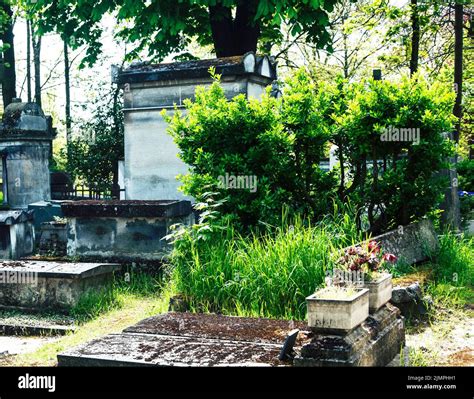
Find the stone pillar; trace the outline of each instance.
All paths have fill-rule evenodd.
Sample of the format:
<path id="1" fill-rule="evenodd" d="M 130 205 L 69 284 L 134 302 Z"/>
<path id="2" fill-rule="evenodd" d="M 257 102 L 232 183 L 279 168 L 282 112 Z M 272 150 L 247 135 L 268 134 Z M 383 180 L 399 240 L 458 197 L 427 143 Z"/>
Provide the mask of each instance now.
<path id="1" fill-rule="evenodd" d="M 4 168 L 4 185 L 6 179 L 6 202 L 10 208 L 27 208 L 30 203 L 50 200 L 51 196 L 49 162 L 51 156 L 52 140 L 55 134 L 50 117 L 46 117 L 40 107 L 34 103 L 23 103 L 17 99 L 6 108 L 0 127 L 0 151 Z"/>
<path id="2" fill-rule="evenodd" d="M 188 173 L 188 166 L 178 158 L 178 148 L 167 131 L 167 125 L 160 113 L 164 108 L 172 114 L 175 105 L 184 113 L 183 100 L 193 98 L 197 86 L 208 86 L 213 82 L 208 69 L 213 67 L 221 77 L 222 86 L 229 99 L 239 94 L 257 98 L 264 92 L 265 88 L 276 79 L 276 66 L 271 58 L 256 56 L 251 52 L 243 56 L 216 59 L 152 65 L 142 64 L 132 64 L 129 68 L 117 73 L 117 81 L 124 89 L 125 137 L 124 177 L 125 189 L 125 199 L 142 200 L 163 200 L 190 199 L 177 189 L 181 186 L 176 176 Z"/>

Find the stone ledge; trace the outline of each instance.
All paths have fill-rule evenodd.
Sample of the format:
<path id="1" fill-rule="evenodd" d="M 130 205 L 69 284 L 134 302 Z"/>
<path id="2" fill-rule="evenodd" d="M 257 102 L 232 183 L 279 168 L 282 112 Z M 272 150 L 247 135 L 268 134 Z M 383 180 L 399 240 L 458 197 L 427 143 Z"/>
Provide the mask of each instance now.
<path id="1" fill-rule="evenodd" d="M 0 261 L 0 273 L 36 273 L 37 278 L 54 278 L 75 279 L 79 279 L 111 273 L 121 269 L 121 265 L 117 264 L 103 263 L 85 263 L 63 262 L 33 261 L 27 260 L 29 261 Z"/>
<path id="2" fill-rule="evenodd" d="M 0 320 L 0 335 L 11 336 L 63 336 L 76 331 L 75 327 L 50 325 L 52 326 L 35 326 L 23 325 L 3 324 Z"/>
<path id="3" fill-rule="evenodd" d="M 0 210 L 0 225 L 10 225 L 22 223 L 33 220 L 34 216 L 33 215 L 33 211 L 15 210 Z"/>
<path id="4" fill-rule="evenodd" d="M 217 73 L 223 76 L 236 75 L 246 75 L 253 74 L 264 77 L 270 80 L 276 79 L 276 68 L 275 64 L 269 56 L 256 56 L 251 52 L 241 56 L 227 57 L 203 60 L 196 60 L 180 62 L 156 64 L 149 64 L 143 63 L 132 65 L 127 69 L 118 73 L 117 80 L 119 84 L 148 82 L 157 81 L 187 79 L 210 78 L 209 68 L 214 67 Z M 268 73 L 262 72 L 262 69 L 268 69 Z"/>
<path id="5" fill-rule="evenodd" d="M 65 217 L 121 217 L 125 218 L 140 217 L 152 217 L 163 218 L 187 216 L 191 214 L 193 210 L 190 201 L 182 200 L 160 200 L 156 201 L 122 200 L 84 200 L 64 203 L 60 206 Z"/>

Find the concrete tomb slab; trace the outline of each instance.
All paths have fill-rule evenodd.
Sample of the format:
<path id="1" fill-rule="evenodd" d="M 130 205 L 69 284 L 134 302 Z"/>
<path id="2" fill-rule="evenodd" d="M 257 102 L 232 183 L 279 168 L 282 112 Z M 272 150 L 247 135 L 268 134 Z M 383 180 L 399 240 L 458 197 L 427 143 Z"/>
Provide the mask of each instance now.
<path id="1" fill-rule="evenodd" d="M 154 201 L 115 201 L 103 200 L 101 201 L 78 201 L 62 205 L 63 212 L 68 221 L 67 226 L 67 255 L 72 256 L 80 256 L 87 259 L 94 259 L 126 261 L 160 261 L 168 255 L 171 247 L 164 237 L 171 232 L 170 227 L 174 224 L 192 225 L 194 221 L 194 215 L 190 201 L 174 201 L 170 200 Z"/>
<path id="2" fill-rule="evenodd" d="M 146 319 L 118 334 L 110 334 L 66 351 L 58 355 L 58 366 L 258 366 L 288 366 L 292 364 L 291 360 L 279 361 L 280 352 L 289 333 L 300 328 L 305 330 L 300 331 L 296 339 L 294 350 L 296 354 L 293 364 L 297 366 L 351 366 L 356 365 L 379 366 L 388 364 L 399 351 L 404 342 L 404 334 L 403 323 L 396 308 L 390 305 L 386 305 L 345 336 L 333 336 L 329 334 L 315 334 L 301 322 L 286 320 L 234 317 L 211 314 L 200 314 L 172 312 Z"/>
<path id="3" fill-rule="evenodd" d="M 169 312 L 164 314 L 148 318 L 141 321 L 135 325 L 125 329 L 123 333 L 137 333 L 184 336 L 206 338 L 265 343 L 274 344 L 283 344 L 289 332 L 296 328 L 305 329 L 306 323 L 290 320 L 280 320 L 272 319 L 229 316 L 184 312 Z"/>
<path id="4" fill-rule="evenodd" d="M 94 340 L 73 350 L 58 354 L 58 366 L 64 366 L 167 366 L 268 366 L 285 365 L 277 359 L 280 349 L 279 345 L 189 337 L 163 335 L 126 333 L 127 334 L 111 334 L 99 339 Z"/>
<path id="5" fill-rule="evenodd" d="M 114 272 L 121 269 L 120 264 L 90 263 L 52 262 L 42 261 L 1 261 L 0 266 L 0 308 L 8 309 L 12 308 L 17 309 L 23 308 L 37 310 L 51 309 L 66 310 L 77 303 L 82 294 L 90 290 L 100 290 L 104 284 L 111 280 Z"/>

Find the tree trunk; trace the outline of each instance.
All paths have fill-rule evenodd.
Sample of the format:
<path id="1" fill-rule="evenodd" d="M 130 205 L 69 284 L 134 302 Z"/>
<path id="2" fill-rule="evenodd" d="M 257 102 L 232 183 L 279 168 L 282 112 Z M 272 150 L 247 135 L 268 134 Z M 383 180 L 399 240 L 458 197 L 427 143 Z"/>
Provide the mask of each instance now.
<path id="1" fill-rule="evenodd" d="M 257 50 L 257 45 L 261 32 L 259 22 L 255 20 L 258 5 L 258 1 L 254 0 L 244 0 L 237 6 L 236 17 L 234 23 L 234 47 L 237 53 L 234 55 L 242 55 L 250 51 L 255 53 Z"/>
<path id="2" fill-rule="evenodd" d="M 210 22 L 214 46 L 217 57 L 225 57 L 235 55 L 235 50 L 233 44 L 233 25 L 231 9 L 218 4 L 209 7 Z"/>
<path id="3" fill-rule="evenodd" d="M 344 53 L 343 66 L 344 78 L 347 79 L 349 78 L 349 55 L 348 44 L 347 42 L 348 36 L 345 32 L 345 30 L 343 30 L 343 41 Z M 342 17 L 342 24 L 344 27 L 344 24 L 348 16 L 344 13 Z"/>
<path id="4" fill-rule="evenodd" d="M 71 112 L 70 89 L 70 66 L 68 48 L 68 39 L 64 38 L 63 42 L 64 50 L 64 65 L 65 87 L 65 114 L 66 136 L 66 140 L 68 156 L 69 161 L 69 146 L 71 138 Z"/>
<path id="5" fill-rule="evenodd" d="M 12 99 L 16 97 L 16 80 L 15 61 L 14 42 L 13 25 L 14 27 L 13 18 L 13 13 L 9 4 L 2 2 L 2 9 L 7 15 L 9 19 L 3 33 L 0 35 L 0 39 L 6 47 L 3 52 L 4 74 L 2 84 L 2 95 L 4 108 L 12 102 Z"/>
<path id="6" fill-rule="evenodd" d="M 41 36 L 37 35 L 34 32 L 32 36 L 33 54 L 34 69 L 35 79 L 35 102 L 42 108 L 41 93 Z"/>
<path id="7" fill-rule="evenodd" d="M 412 34 L 411 52 L 410 67 L 410 72 L 412 76 L 418 69 L 419 54 L 420 38 L 420 26 L 418 4 L 418 0 L 411 0 L 411 12 Z"/>
<path id="8" fill-rule="evenodd" d="M 26 69 L 27 97 L 27 101 L 30 102 L 32 101 L 32 97 L 31 76 L 31 23 L 27 18 L 27 62 Z"/>
<path id="9" fill-rule="evenodd" d="M 455 4 L 455 55 L 454 76 L 454 80 L 456 91 L 456 98 L 453 113 L 457 117 L 456 128 L 454 139 L 458 143 L 461 129 L 462 111 L 462 98 L 463 64 L 463 4 Z"/>
<path id="10" fill-rule="evenodd" d="M 219 3 L 209 7 L 210 22 L 215 51 L 217 58 L 241 55 L 251 51 L 256 52 L 257 48 L 258 39 L 260 35 L 260 25 L 255 19 L 258 2 L 255 0 L 241 1 L 237 6 L 235 20 L 232 16 L 232 8 L 226 7 Z"/>

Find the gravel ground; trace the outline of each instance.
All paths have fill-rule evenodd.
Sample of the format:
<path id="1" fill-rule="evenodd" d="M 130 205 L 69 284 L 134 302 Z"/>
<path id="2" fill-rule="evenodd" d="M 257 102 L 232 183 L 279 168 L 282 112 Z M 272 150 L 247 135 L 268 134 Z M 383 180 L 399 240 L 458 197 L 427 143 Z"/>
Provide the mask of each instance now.
<path id="1" fill-rule="evenodd" d="M 427 322 L 419 326 L 409 328 L 406 335 L 406 348 L 401 361 L 399 355 L 391 362 L 390 366 L 412 365 L 415 366 L 474 366 L 474 310 L 461 311 L 446 311 L 438 316 L 438 319 L 430 324 Z"/>
<path id="2" fill-rule="evenodd" d="M 21 354 L 26 353 L 33 352 L 38 349 L 43 345 L 58 339 L 57 337 L 22 337 L 0 336 L 0 358 L 6 356 Z"/>

